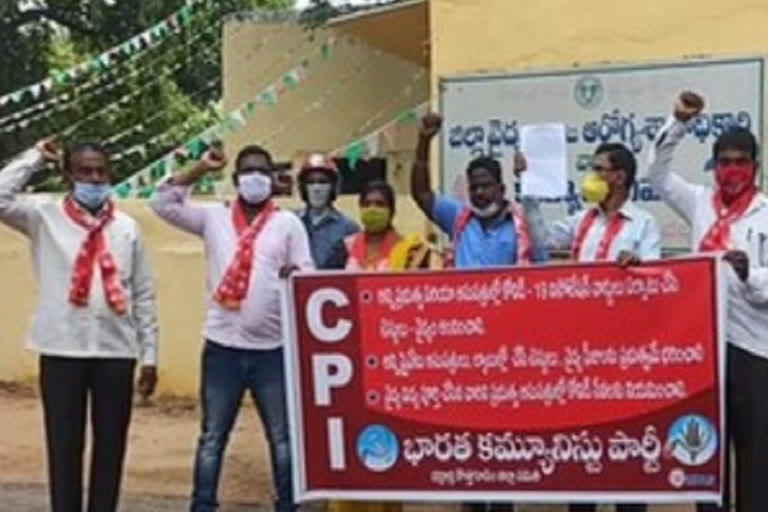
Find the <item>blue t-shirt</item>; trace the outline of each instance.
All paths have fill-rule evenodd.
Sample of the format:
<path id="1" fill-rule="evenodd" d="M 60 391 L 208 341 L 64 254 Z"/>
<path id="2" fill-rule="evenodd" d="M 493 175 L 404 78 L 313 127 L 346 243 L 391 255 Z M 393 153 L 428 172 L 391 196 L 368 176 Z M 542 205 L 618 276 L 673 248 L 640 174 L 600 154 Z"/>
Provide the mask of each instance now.
<path id="1" fill-rule="evenodd" d="M 513 219 L 508 214 L 500 216 L 492 223 L 486 227 L 473 215 L 461 234 L 458 244 L 454 248 L 455 267 L 460 268 L 476 268 L 498 266 L 513 265 L 517 264 L 517 235 Z M 432 215 L 434 220 L 441 230 L 452 238 L 454 237 L 454 228 L 457 219 L 466 206 L 455 200 L 442 196 L 435 196 Z M 546 253 L 538 248 L 534 248 L 532 256 L 535 261 L 546 261 Z"/>

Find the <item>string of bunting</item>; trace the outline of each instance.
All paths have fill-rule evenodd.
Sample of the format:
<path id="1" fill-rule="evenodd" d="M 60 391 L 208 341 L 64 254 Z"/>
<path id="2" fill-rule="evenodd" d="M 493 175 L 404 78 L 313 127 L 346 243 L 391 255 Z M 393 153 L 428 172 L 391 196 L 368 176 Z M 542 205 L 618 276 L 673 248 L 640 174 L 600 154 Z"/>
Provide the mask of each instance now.
<path id="1" fill-rule="evenodd" d="M 355 139 L 343 146 L 335 150 L 332 154 L 343 155 L 349 162 L 350 168 L 355 168 L 356 163 L 365 155 L 374 156 L 379 155 L 381 146 L 379 141 L 381 136 L 400 124 L 416 122 L 428 112 L 428 102 L 424 102 L 416 107 L 404 110 L 384 125 L 361 138 Z"/>
<path id="2" fill-rule="evenodd" d="M 280 134 L 284 133 L 287 129 L 300 121 L 305 117 L 312 112 L 323 108 L 328 98 L 332 97 L 337 93 L 345 89 L 349 84 L 362 75 L 363 71 L 376 65 L 377 63 L 375 59 L 363 58 L 361 62 L 351 67 L 342 75 L 334 78 L 333 85 L 325 90 L 311 103 L 306 106 L 302 112 L 283 122 L 276 128 L 262 138 L 262 144 L 269 146 Z M 382 53 L 379 49 L 373 53 L 378 56 Z"/>
<path id="3" fill-rule="evenodd" d="M 354 139 L 349 143 L 335 150 L 333 154 L 346 156 L 353 168 L 363 155 L 378 155 L 380 146 L 379 141 L 381 135 L 385 134 L 393 128 L 404 123 L 417 122 L 427 111 L 428 103 L 423 103 L 417 107 L 404 110 L 389 122 L 376 130 L 359 139 Z M 371 60 L 367 59 L 361 64 L 353 67 L 346 73 L 335 80 L 333 86 L 329 88 L 300 114 L 286 122 L 266 136 L 263 143 L 267 144 L 290 126 L 301 120 L 307 114 L 322 107 L 328 98 L 341 91 L 351 82 L 351 78 L 358 77 L 364 69 L 373 65 Z M 410 96 L 413 92 L 413 84 L 423 79 L 425 71 L 419 70 L 411 76 L 409 81 L 398 94 L 392 96 L 385 106 L 353 132 L 358 134 L 390 110 L 388 107 L 394 103 L 402 96 Z M 152 184 L 153 174 L 150 172 L 140 179 L 138 197 L 147 198 L 155 191 Z M 197 191 L 203 193 L 210 193 L 214 191 L 215 185 L 215 178 L 207 175 L 198 185 Z M 236 124 L 232 131 L 242 128 L 246 124 Z M 155 176 L 164 176 L 164 174 L 156 172 Z M 200 155 L 205 150 L 201 148 Z"/>
<path id="4" fill-rule="evenodd" d="M 142 122 L 132 126 L 113 135 L 104 140 L 104 144 L 110 147 L 126 137 L 143 133 L 146 129 L 155 120 L 167 115 L 168 111 L 164 109 L 142 120 Z M 221 83 L 221 78 L 217 77 L 205 84 L 199 89 L 187 95 L 188 100 L 194 98 L 203 94 Z M 180 124 L 169 129 L 166 133 L 171 131 L 176 128 L 180 128 L 186 131 L 191 126 L 188 120 Z M 216 112 L 219 112 L 213 101 L 209 103 L 208 108 Z M 112 157 L 113 161 L 119 159 L 119 154 Z M 150 139 L 146 144 L 151 144 L 154 139 Z M 124 153 L 131 152 L 128 148 Z M 219 113 L 216 117 L 221 117 Z"/>
<path id="5" fill-rule="evenodd" d="M 19 126 L 23 129 L 28 123 L 21 126 L 24 121 L 32 121 L 47 117 L 43 115 L 35 116 L 25 119 L 27 115 L 45 111 L 54 112 L 60 112 L 67 109 L 69 102 L 81 102 L 96 95 L 113 89 L 155 65 L 166 56 L 161 54 L 131 69 L 127 74 L 121 73 L 116 77 L 111 77 L 104 81 L 105 74 L 95 76 L 67 91 L 13 113 L 0 118 L 0 125 L 4 125 L 8 122 L 14 122 L 10 126 L 14 127 Z M 192 43 L 217 31 L 219 27 L 215 26 L 199 32 L 189 39 L 188 43 Z M 135 54 L 120 62 L 120 66 L 109 71 L 116 72 L 141 55 Z M 188 63 L 192 58 L 186 58 Z M 6 132 L 12 130 L 2 130 Z"/>
<path id="6" fill-rule="evenodd" d="M 284 50 L 263 69 L 259 72 L 264 76 L 268 76 L 282 61 L 290 59 L 296 52 L 308 43 L 313 43 L 314 37 L 310 34 L 300 38 L 298 43 L 286 50 Z M 109 144 L 116 142 L 126 135 L 133 133 L 141 132 L 146 125 L 150 124 L 152 120 L 164 115 L 164 112 L 159 112 L 137 124 L 107 138 L 105 142 Z M 263 38 L 255 49 L 257 53 L 263 49 L 273 38 L 277 37 L 275 32 L 269 36 Z M 206 85 L 203 90 L 213 86 L 211 82 L 210 85 Z M 198 91 L 188 97 L 192 97 L 202 91 Z M 220 83 L 220 76 L 215 81 Z"/>
<path id="7" fill-rule="evenodd" d="M 145 159 L 152 146 L 174 144 L 177 142 L 172 139 L 173 134 L 179 132 L 188 132 L 196 122 L 210 116 L 211 110 L 207 110 L 199 113 L 194 117 L 174 126 L 159 134 L 153 136 L 140 144 L 136 144 L 117 153 L 112 154 L 111 161 L 119 161 L 132 154 L 139 154 Z M 208 89 L 218 84 L 219 80 L 218 78 L 207 83 L 204 89 Z M 112 137 L 105 140 L 105 144 L 109 146 L 114 144 L 119 138 Z M 146 120 L 147 124 L 160 115 L 164 115 L 166 112 L 162 112 Z M 216 113 L 216 117 L 220 122 L 223 118 L 220 114 Z M 146 125 L 137 125 L 143 128 Z"/>
<path id="8" fill-rule="evenodd" d="M 384 106 L 371 117 L 353 131 L 347 138 L 347 140 L 356 139 L 359 135 L 368 133 L 370 128 L 391 111 L 396 102 L 398 102 L 401 96 L 409 98 L 413 95 L 413 88 L 414 84 L 423 84 L 425 74 L 425 70 L 421 69 L 412 74 L 408 83 L 402 88 L 402 93 L 392 96 Z"/>
<path id="9" fill-rule="evenodd" d="M 111 67 L 121 59 L 144 51 L 153 46 L 164 42 L 191 22 L 193 10 L 196 6 L 210 0 L 189 0 L 186 5 L 153 26 L 92 58 L 68 69 L 64 70 L 54 71 L 52 75 L 36 83 L 22 87 L 16 90 L 0 96 L 0 108 L 4 107 L 9 104 L 17 104 L 23 101 L 28 96 L 35 100 L 39 99 L 42 95 L 60 86 L 65 86 L 82 77 L 94 73 L 102 73 Z"/>
<path id="10" fill-rule="evenodd" d="M 319 46 L 317 51 L 306 58 L 298 65 L 286 72 L 277 80 L 262 90 L 259 94 L 226 115 L 215 125 L 210 127 L 188 141 L 114 187 L 115 194 L 120 198 L 136 197 L 149 198 L 154 192 L 156 183 L 190 160 L 198 160 L 211 143 L 220 139 L 223 134 L 241 129 L 255 114 L 260 104 L 273 108 L 285 93 L 294 89 L 305 81 L 311 66 L 311 62 L 319 53 L 322 62 L 329 60 L 338 41 L 332 37 Z"/>
<path id="11" fill-rule="evenodd" d="M 175 64 L 160 74 L 156 75 L 150 80 L 132 91 L 110 102 L 65 128 L 59 131 L 63 135 L 67 135 L 72 133 L 82 125 L 104 113 L 123 107 L 143 92 L 163 79 L 172 75 L 193 59 L 189 58 L 181 62 Z M 21 121 L 0 127 L 0 133 L 8 133 L 26 129 L 28 126 L 41 120 L 53 117 L 56 113 L 66 110 L 70 107 L 56 109 L 31 116 Z M 131 77 L 131 75 L 128 75 L 113 82 L 97 92 L 87 94 L 82 96 L 83 100 L 100 93 L 112 90 L 126 83 Z M 215 56 L 204 62 L 213 62 Z"/>
<path id="12" fill-rule="evenodd" d="M 342 155 L 348 159 L 350 166 L 354 168 L 359 159 L 364 155 L 377 155 L 379 151 L 378 136 L 388 128 L 404 122 L 419 119 L 426 111 L 415 111 L 408 109 L 399 114 L 392 123 L 384 126 L 381 130 L 370 133 L 364 138 L 359 140 L 350 136 L 352 142 L 345 146 L 337 149 L 331 154 Z M 305 108 L 302 113 L 281 124 L 280 126 L 265 137 L 264 144 L 268 146 L 279 135 L 302 119 L 311 112 L 322 108 L 326 100 L 336 92 L 346 87 L 349 77 L 357 78 L 363 70 L 371 66 L 375 61 L 367 59 L 364 64 L 356 67 L 335 81 L 335 86 L 328 89 L 316 100 Z M 389 107 L 395 103 L 402 96 L 411 96 L 413 92 L 413 84 L 421 81 L 424 77 L 424 70 L 419 70 L 411 75 L 410 79 L 400 92 L 392 96 L 378 112 L 354 131 L 353 136 L 362 133 L 376 121 L 389 111 Z M 426 108 L 426 103 L 418 108 Z"/>
<path id="13" fill-rule="evenodd" d="M 136 145 L 112 157 L 113 160 L 119 160 L 131 153 L 138 153 L 144 156 L 149 152 L 147 147 L 157 144 L 167 145 L 180 143 L 180 140 L 170 140 L 170 135 L 179 131 L 186 132 L 191 128 L 192 121 L 188 120 L 178 125 L 170 128 L 165 132 L 151 138 L 143 145 Z M 313 43 L 315 39 L 311 33 L 299 39 L 298 43 L 283 51 L 265 67 L 259 73 L 266 76 L 284 60 L 288 60 L 300 49 L 308 43 Z M 105 139 L 105 143 L 109 145 L 113 144 L 129 134 L 141 133 L 153 120 L 165 115 L 165 111 L 160 111 L 139 123 Z M 262 39 L 256 47 L 259 51 L 265 47 L 270 40 L 277 36 L 273 34 Z M 222 79 L 218 77 L 206 85 L 203 89 L 195 92 L 190 97 L 194 96 L 214 86 Z M 218 110 L 214 108 L 217 112 L 219 122 L 223 117 Z M 331 55 L 325 55 L 326 59 Z"/>
<path id="14" fill-rule="evenodd" d="M 98 117 L 103 114 L 126 107 L 136 98 L 140 97 L 145 91 L 165 78 L 171 76 L 186 65 L 186 61 L 182 61 L 175 64 L 154 77 L 154 78 L 138 87 L 131 92 L 122 96 L 105 106 L 81 118 L 75 123 L 66 128 L 59 131 L 59 136 L 66 138 L 86 123 Z M 207 62 L 211 62 L 219 56 L 212 50 L 204 50 L 203 54 L 209 57 Z"/>

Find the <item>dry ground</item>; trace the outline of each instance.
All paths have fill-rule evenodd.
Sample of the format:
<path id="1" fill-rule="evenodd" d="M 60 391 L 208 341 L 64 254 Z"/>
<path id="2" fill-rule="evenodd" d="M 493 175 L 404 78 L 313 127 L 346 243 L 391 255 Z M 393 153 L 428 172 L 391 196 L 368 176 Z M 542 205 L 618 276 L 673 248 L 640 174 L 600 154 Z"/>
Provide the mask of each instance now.
<path id="1" fill-rule="evenodd" d="M 124 485 L 123 512 L 140 512 L 185 511 L 187 506 L 186 498 L 190 489 L 191 466 L 198 429 L 198 413 L 193 402 L 174 400 L 164 400 L 151 407 L 137 407 L 132 425 Z M 40 405 L 32 391 L 9 386 L 1 386 L 0 394 L 0 512 L 46 512 L 45 466 Z M 270 510 L 270 478 L 266 447 L 255 412 L 249 404 L 242 412 L 232 438 L 225 465 L 221 491 L 222 512 L 253 512 Z M 446 505 L 410 505 L 407 512 L 453 512 L 457 507 Z M 558 506 L 520 506 L 519 512 L 559 512 L 566 509 Z M 691 512 L 693 507 L 655 507 L 652 512 Z"/>

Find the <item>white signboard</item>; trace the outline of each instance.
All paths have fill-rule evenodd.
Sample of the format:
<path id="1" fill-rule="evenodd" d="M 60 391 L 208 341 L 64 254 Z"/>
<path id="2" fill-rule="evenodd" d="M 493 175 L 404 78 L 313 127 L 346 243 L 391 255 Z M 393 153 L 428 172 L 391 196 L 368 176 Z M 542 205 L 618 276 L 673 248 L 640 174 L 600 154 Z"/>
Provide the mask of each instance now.
<path id="1" fill-rule="evenodd" d="M 465 168 L 472 158 L 483 155 L 496 157 L 503 163 L 508 189 L 513 190 L 512 156 L 519 143 L 521 126 L 538 123 L 565 123 L 567 130 L 569 192 L 566 198 L 549 200 L 545 207 L 545 214 L 553 220 L 583 208 L 578 192 L 582 174 L 589 169 L 594 150 L 602 142 L 621 142 L 634 151 L 638 160 L 638 181 L 630 197 L 657 217 L 664 232 L 664 246 L 672 248 L 688 248 L 688 228 L 662 203 L 657 195 L 644 180 L 649 146 L 670 113 L 678 93 L 686 89 L 696 91 L 704 96 L 707 103 L 705 112 L 690 124 L 689 134 L 676 155 L 676 170 L 692 182 L 711 184 L 711 154 L 713 141 L 729 126 L 734 124 L 751 129 L 762 142 L 763 127 L 763 93 L 764 61 L 761 57 L 735 60 L 695 61 L 632 67 L 609 67 L 597 69 L 573 69 L 559 72 L 469 76 L 441 79 L 441 112 L 445 120 L 441 138 L 442 150 L 441 181 L 444 193 L 465 198 Z"/>

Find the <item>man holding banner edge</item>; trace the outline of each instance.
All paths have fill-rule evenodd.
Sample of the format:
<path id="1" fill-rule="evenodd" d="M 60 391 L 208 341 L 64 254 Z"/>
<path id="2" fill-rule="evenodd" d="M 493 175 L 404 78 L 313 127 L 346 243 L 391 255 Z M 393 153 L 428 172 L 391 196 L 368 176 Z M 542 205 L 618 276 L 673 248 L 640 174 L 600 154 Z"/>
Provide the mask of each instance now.
<path id="1" fill-rule="evenodd" d="M 704 109 L 704 98 L 692 92 L 683 92 L 677 100 L 673 115 L 659 132 L 652 150 L 648 175 L 651 184 L 664 200 L 691 228 L 692 250 L 700 252 L 724 251 L 724 257 L 734 272 L 727 274 L 728 299 L 726 396 L 727 420 L 726 435 L 733 443 L 735 451 L 736 491 L 737 510 L 741 512 L 760 512 L 768 501 L 768 411 L 762 399 L 768 387 L 768 342 L 763 338 L 768 330 L 768 262 L 765 254 L 768 237 L 768 199 L 756 187 L 758 144 L 753 134 L 744 128 L 731 127 L 719 136 L 713 146 L 716 185 L 714 189 L 688 182 L 670 169 L 675 150 L 687 131 L 687 124 Z M 699 512 L 711 512 L 730 509 L 729 474 L 727 465 L 723 506 L 699 505 Z"/>

